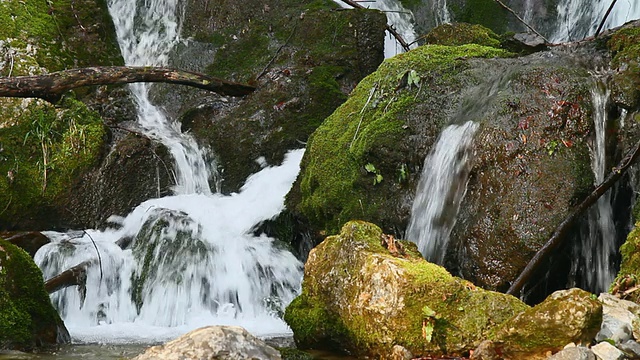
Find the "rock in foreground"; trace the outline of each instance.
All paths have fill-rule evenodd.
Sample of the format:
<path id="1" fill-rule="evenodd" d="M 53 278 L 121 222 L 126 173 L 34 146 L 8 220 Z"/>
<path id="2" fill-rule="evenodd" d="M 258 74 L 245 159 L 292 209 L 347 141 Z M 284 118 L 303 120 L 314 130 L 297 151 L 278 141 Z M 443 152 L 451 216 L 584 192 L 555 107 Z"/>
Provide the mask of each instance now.
<path id="1" fill-rule="evenodd" d="M 197 329 L 165 344 L 149 348 L 142 354 L 134 358 L 134 360 L 179 360 L 214 359 L 224 360 L 241 359 L 270 360 L 281 360 L 280 353 L 259 339 L 248 333 L 245 329 L 235 326 L 210 326 Z"/>
<path id="2" fill-rule="evenodd" d="M 514 297 L 481 289 L 466 281 L 452 276 L 442 267 L 424 261 L 417 253 L 414 244 L 396 241 L 382 233 L 379 227 L 365 222 L 353 221 L 346 224 L 339 235 L 329 237 L 311 252 L 306 264 L 302 294 L 286 309 L 285 319 L 293 331 L 297 345 L 302 348 L 327 348 L 346 351 L 358 357 L 390 358 L 393 346 L 400 345 L 415 355 L 463 354 L 474 348 L 489 335 L 489 330 L 529 307 Z"/>

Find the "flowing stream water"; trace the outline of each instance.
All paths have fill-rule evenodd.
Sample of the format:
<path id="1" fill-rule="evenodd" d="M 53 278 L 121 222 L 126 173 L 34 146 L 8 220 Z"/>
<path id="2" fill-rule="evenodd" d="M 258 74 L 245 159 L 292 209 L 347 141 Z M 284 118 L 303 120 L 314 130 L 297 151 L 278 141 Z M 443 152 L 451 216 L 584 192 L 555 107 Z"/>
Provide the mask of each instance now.
<path id="1" fill-rule="evenodd" d="M 557 12 L 558 14 L 552 34 L 549 39 L 552 42 L 563 42 L 580 40 L 589 36 L 594 35 L 607 10 L 611 4 L 611 0 L 561 0 L 557 6 Z M 616 3 L 605 23 L 603 29 L 608 29 L 622 25 L 626 22 L 640 18 L 640 2 L 636 0 L 619 0 Z"/>
<path id="2" fill-rule="evenodd" d="M 616 255 L 616 231 L 613 219 L 613 211 L 611 203 L 611 189 L 599 198 L 596 204 L 589 209 L 588 214 L 587 233 L 582 236 L 581 243 L 574 248 L 574 262 L 572 266 L 572 271 L 576 276 L 580 272 L 580 283 L 576 284 L 595 293 L 607 291 L 616 274 L 615 263 L 614 259 Z M 592 167 L 596 186 L 603 182 L 608 171 L 606 164 L 606 140 L 607 108 L 610 95 L 610 91 L 606 85 L 598 81 L 592 92 L 595 136 L 591 149 Z"/>
<path id="3" fill-rule="evenodd" d="M 451 125 L 443 130 L 430 153 L 425 159 L 424 164 L 412 208 L 411 216 L 407 232 L 407 239 L 417 244 L 420 251 L 428 261 L 439 264 L 443 264 L 450 233 L 454 225 L 459 207 L 466 191 L 472 152 L 473 137 L 478 127 L 476 123 L 469 121 L 461 125 Z"/>
<path id="4" fill-rule="evenodd" d="M 135 84 L 130 87 L 138 108 L 138 123 L 144 133 L 167 146 L 175 160 L 176 182 L 173 196 L 145 201 L 125 217 L 112 217 L 113 228 L 102 231 L 92 230 L 64 233 L 47 232 L 52 242 L 37 253 L 35 259 L 47 279 L 82 262 L 88 262 L 86 288 L 80 291 L 75 287 L 53 293 L 52 298 L 75 342 L 102 343 L 145 343 L 163 341 L 204 325 L 227 324 L 243 326 L 253 333 L 262 336 L 289 334 L 290 330 L 279 315 L 300 290 L 303 266 L 291 253 L 276 246 L 275 240 L 264 235 L 254 236 L 253 231 L 260 222 L 273 218 L 283 209 L 285 197 L 297 175 L 303 150 L 290 151 L 281 166 L 267 167 L 249 177 L 239 193 L 225 196 L 210 191 L 210 181 L 215 181 L 215 164 L 208 160 L 212 156 L 189 135 L 181 133 L 180 124 L 170 119 L 149 101 L 147 84 Z M 166 65 L 170 50 L 180 38 L 181 7 L 179 0 L 109 0 L 108 4 L 126 65 Z"/>

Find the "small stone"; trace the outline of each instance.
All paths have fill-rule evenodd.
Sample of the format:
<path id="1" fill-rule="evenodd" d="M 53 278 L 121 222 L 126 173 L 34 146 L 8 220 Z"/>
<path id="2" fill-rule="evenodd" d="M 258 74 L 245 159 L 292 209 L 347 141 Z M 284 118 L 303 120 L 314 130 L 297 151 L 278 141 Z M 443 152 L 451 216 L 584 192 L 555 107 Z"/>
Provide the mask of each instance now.
<path id="1" fill-rule="evenodd" d="M 628 340 L 623 342 L 618 345 L 618 349 L 625 353 L 626 356 L 631 359 L 640 359 L 640 344 L 636 341 L 632 340 Z"/>
<path id="2" fill-rule="evenodd" d="M 574 345 L 575 346 L 568 346 L 559 352 L 550 357 L 548 360 L 596 360 L 594 353 L 587 348 L 582 346 L 578 347 Z"/>
<path id="3" fill-rule="evenodd" d="M 490 340 L 486 340 L 481 342 L 479 346 L 475 349 L 470 357 L 471 360 L 496 360 L 500 359 L 495 349 L 494 343 Z"/>
<path id="4" fill-rule="evenodd" d="M 413 354 L 408 350 L 402 346 L 398 345 L 394 345 L 392 350 L 391 359 L 392 360 L 410 360 L 413 358 Z"/>
<path id="5" fill-rule="evenodd" d="M 626 358 L 624 353 L 618 349 L 614 346 L 607 342 L 601 342 L 591 348 L 591 350 L 599 359 L 604 360 L 622 360 Z"/>

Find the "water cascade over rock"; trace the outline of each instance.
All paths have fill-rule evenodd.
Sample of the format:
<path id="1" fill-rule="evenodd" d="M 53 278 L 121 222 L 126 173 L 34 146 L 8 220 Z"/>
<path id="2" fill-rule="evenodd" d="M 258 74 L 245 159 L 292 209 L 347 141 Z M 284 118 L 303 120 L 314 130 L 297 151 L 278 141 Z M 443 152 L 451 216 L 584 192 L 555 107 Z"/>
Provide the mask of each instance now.
<path id="1" fill-rule="evenodd" d="M 427 260 L 439 264 L 443 263 L 450 232 L 455 222 L 457 212 L 465 192 L 470 169 L 471 149 L 474 134 L 478 127 L 477 123 L 470 121 L 462 125 L 451 125 L 444 129 L 432 150 L 425 160 L 415 199 L 412 208 L 412 212 L 406 237 L 417 244 L 420 251 Z"/>
<path id="2" fill-rule="evenodd" d="M 594 35 L 607 10 L 612 2 L 608 0 L 560 0 L 557 6 L 557 19 L 549 40 L 553 42 L 560 42 L 581 40 L 589 36 Z M 622 25 L 626 22 L 640 18 L 640 4 L 636 1 L 617 1 L 610 14 L 605 22 L 603 29 L 610 29 Z"/>
<path id="3" fill-rule="evenodd" d="M 256 225 L 275 216 L 283 209 L 284 197 L 298 173 L 303 150 L 289 152 L 281 166 L 271 168 L 265 163 L 262 170 L 248 178 L 240 192 L 225 196 L 211 192 L 210 182 L 215 185 L 215 163 L 207 150 L 200 148 L 191 136 L 181 132 L 180 124 L 170 119 L 148 99 L 148 85 L 136 84 L 131 86 L 138 108 L 138 125 L 147 136 L 164 144 L 175 160 L 175 195 L 146 201 L 125 217 L 111 217 L 112 228 L 102 231 L 90 230 L 65 234 L 49 232 L 52 242 L 37 253 L 35 259 L 47 279 L 79 263 L 88 263 L 86 286 L 79 290 L 70 287 L 51 296 L 76 341 L 105 342 L 159 341 L 204 325 L 215 324 L 241 325 L 258 334 L 287 333 L 289 329 L 278 316 L 300 288 L 302 264 L 289 252 L 278 247 L 270 237 L 252 235 Z M 138 2 L 109 0 L 109 9 L 115 24 L 120 46 L 127 65 L 164 65 L 173 46 L 180 38 L 180 21 L 181 6 L 178 1 L 154 1 Z"/>

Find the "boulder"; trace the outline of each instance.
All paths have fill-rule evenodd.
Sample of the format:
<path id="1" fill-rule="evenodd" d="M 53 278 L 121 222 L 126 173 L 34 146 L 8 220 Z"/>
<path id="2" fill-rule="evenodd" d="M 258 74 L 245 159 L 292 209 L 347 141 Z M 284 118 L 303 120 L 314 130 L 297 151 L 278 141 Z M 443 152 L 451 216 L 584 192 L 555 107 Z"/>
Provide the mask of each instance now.
<path id="1" fill-rule="evenodd" d="M 21 350 L 33 350 L 39 347 L 55 345 L 70 342 L 69 334 L 58 314 L 52 305 L 48 295 L 45 291 L 42 274 L 29 255 L 23 250 L 0 238 L 0 349 Z"/>
<path id="2" fill-rule="evenodd" d="M 591 350 L 596 356 L 598 359 L 605 360 L 622 360 L 627 358 L 624 353 L 611 344 L 607 342 L 601 342 L 592 347 Z"/>
<path id="3" fill-rule="evenodd" d="M 423 260 L 412 243 L 398 241 L 383 234 L 379 227 L 367 222 L 351 221 L 344 225 L 340 234 L 328 237 L 310 253 L 305 268 L 302 292 L 286 309 L 285 320 L 293 330 L 296 343 L 300 348 L 324 348 L 346 351 L 357 357 L 369 356 L 390 359 L 395 345 L 399 345 L 415 356 L 426 355 L 461 354 L 473 349 L 498 325 L 527 308 L 525 304 L 514 297 L 481 289 L 466 281 L 452 276 L 443 268 Z"/>
<path id="4" fill-rule="evenodd" d="M 281 360 L 282 358 L 279 352 L 262 341 L 249 333 L 243 328 L 236 326 L 209 326 L 194 330 L 165 344 L 152 347 L 132 360 L 189 360 L 212 359 L 227 360 L 244 359 L 267 360 Z"/>
<path id="5" fill-rule="evenodd" d="M 549 358 L 549 360 L 596 360 L 595 354 L 589 349 L 583 346 L 575 346 L 575 344 L 572 346 L 568 346 L 566 347 Z"/>
<path id="6" fill-rule="evenodd" d="M 589 344 L 599 330 L 602 319 L 602 304 L 591 294 L 581 289 L 573 288 L 573 289 L 557 291 L 548 296 L 543 302 L 532 308 L 526 310 L 501 325 L 492 335 L 492 340 L 497 343 L 502 354 L 511 359 L 546 359 L 549 352 L 556 352 L 564 348 L 567 343 L 576 343 Z"/>

